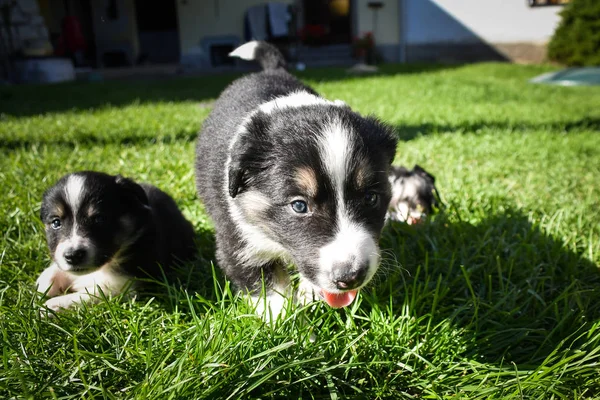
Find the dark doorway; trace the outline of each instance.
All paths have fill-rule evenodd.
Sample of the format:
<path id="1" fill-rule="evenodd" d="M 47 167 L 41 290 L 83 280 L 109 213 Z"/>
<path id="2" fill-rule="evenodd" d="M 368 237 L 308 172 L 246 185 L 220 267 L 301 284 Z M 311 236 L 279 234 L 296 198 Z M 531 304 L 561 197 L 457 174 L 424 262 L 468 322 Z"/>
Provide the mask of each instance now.
<path id="1" fill-rule="evenodd" d="M 311 45 L 325 45 L 350 43 L 352 39 L 351 10 L 352 0 L 303 0 L 302 4 L 304 20 L 304 25 L 301 29 L 301 34 L 304 44 Z"/>
<path id="2" fill-rule="evenodd" d="M 61 0 L 50 0 L 43 2 L 39 2 L 39 8 L 42 15 L 48 31 L 50 41 L 54 49 L 56 55 L 72 59 L 76 67 L 94 66 L 96 63 L 96 58 L 95 37 L 93 27 L 92 9 L 89 1 Z"/>
<path id="3" fill-rule="evenodd" d="M 136 15 L 139 37 L 140 55 L 138 59 L 138 64 L 150 63 L 151 64 L 178 63 L 180 58 L 178 23 L 176 0 L 135 0 Z"/>

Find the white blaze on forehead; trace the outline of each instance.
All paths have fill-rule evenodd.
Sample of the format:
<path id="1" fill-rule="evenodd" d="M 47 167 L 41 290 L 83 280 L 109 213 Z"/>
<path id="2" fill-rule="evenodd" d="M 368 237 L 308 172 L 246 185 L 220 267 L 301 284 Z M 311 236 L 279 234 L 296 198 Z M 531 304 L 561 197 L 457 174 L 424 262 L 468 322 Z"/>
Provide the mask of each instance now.
<path id="1" fill-rule="evenodd" d="M 344 126 L 340 120 L 335 120 L 323 129 L 319 144 L 322 161 L 335 191 L 336 207 L 336 232 L 332 241 L 319 249 L 319 260 L 320 270 L 317 278 L 319 287 L 331 291 L 337 291 L 331 279 L 331 274 L 334 268 L 344 265 L 350 268 L 359 268 L 367 264 L 368 268 L 365 283 L 371 279 L 377 268 L 379 261 L 379 250 L 373 235 L 364 227 L 353 221 L 345 202 L 344 189 L 346 181 L 350 174 L 352 151 L 351 132 Z"/>
<path id="2" fill-rule="evenodd" d="M 340 208 L 344 208 L 343 195 L 344 184 L 349 173 L 349 163 L 352 149 L 349 137 L 351 133 L 343 125 L 340 120 L 332 120 L 323 130 L 319 142 L 319 147 L 322 161 L 335 189 L 338 208 L 338 217 L 340 214 Z"/>
<path id="3" fill-rule="evenodd" d="M 74 217 L 81 204 L 82 199 L 84 190 L 85 181 L 85 177 L 78 175 L 69 176 L 65 185 L 65 194 L 67 202 L 69 205 Z"/>
<path id="4" fill-rule="evenodd" d="M 89 239 L 81 236 L 79 230 L 79 225 L 76 217 L 79 209 L 81 207 L 84 193 L 85 181 L 85 177 L 80 175 L 71 175 L 68 178 L 64 188 L 65 198 L 71 210 L 72 216 L 72 224 L 69 236 L 60 242 L 55 249 L 54 256 L 56 262 L 61 269 L 68 271 L 71 267 L 64 257 L 65 252 L 74 249 L 85 248 L 87 252 L 87 260 L 94 258 L 94 248 L 92 247 Z"/>
<path id="5" fill-rule="evenodd" d="M 228 173 L 231 162 L 231 154 L 235 144 L 241 136 L 247 133 L 247 126 L 259 112 L 270 114 L 275 110 L 289 108 L 296 108 L 304 106 L 318 105 L 342 107 L 348 107 L 342 100 L 329 101 L 304 90 L 300 90 L 284 96 L 279 97 L 264 103 L 246 115 L 234 134 L 231 139 L 228 146 L 229 152 L 226 162 L 226 190 L 228 186 Z"/>
<path id="6" fill-rule="evenodd" d="M 275 257 L 284 258 L 289 258 L 288 251 L 279 243 L 268 236 L 261 227 L 254 223 L 249 212 L 262 210 L 270 205 L 270 201 L 259 193 L 247 194 L 241 195 L 234 199 L 227 195 L 230 214 L 248 245 L 237 255 L 244 261 L 263 262 L 271 260 Z M 226 164 L 224 190 L 228 193 L 229 181 L 229 170 L 231 163 L 231 152 L 237 140 L 246 133 L 246 126 L 259 111 L 269 114 L 278 109 L 303 107 L 302 106 L 320 105 L 342 107 L 346 107 L 345 103 L 339 100 L 332 102 L 303 90 L 299 90 L 288 95 L 279 97 L 263 104 L 246 116 L 233 136 L 229 144 L 229 154 Z M 243 51 L 250 51 L 253 46 L 249 46 Z M 237 49 L 241 52 L 244 45 Z M 332 144 L 325 144 L 327 148 Z"/>
<path id="7" fill-rule="evenodd" d="M 268 114 L 272 112 L 276 109 L 292 108 L 296 108 L 304 106 L 309 106 L 320 105 L 329 106 L 346 107 L 346 104 L 340 100 L 330 101 L 303 90 L 300 90 L 285 96 L 278 97 L 268 102 L 262 104 L 258 109 L 263 112 Z"/>

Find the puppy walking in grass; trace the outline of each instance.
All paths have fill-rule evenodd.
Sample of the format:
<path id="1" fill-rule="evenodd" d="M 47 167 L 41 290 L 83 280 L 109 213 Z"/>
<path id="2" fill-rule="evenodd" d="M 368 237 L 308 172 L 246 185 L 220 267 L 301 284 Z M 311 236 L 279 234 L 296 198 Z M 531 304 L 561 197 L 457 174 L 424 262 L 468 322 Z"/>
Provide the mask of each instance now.
<path id="1" fill-rule="evenodd" d="M 277 49 L 263 42 L 248 42 L 235 50 L 229 55 L 259 62 L 264 71 L 241 77 L 224 90 L 201 130 L 196 148 L 196 180 L 198 192 L 215 224 L 218 263 L 230 280 L 242 291 L 248 291 L 257 302 L 259 314 L 266 303 L 274 317 L 279 314 L 290 291 L 289 265 L 295 266 L 300 276 L 300 296 L 304 299 L 323 298 L 331 307 L 344 307 L 352 303 L 360 289 L 369 282 L 377 270 L 380 258 L 378 242 L 391 196 L 388 172 L 395 153 L 397 139 L 391 129 L 374 118 L 360 116 L 341 101 L 327 101 L 287 72 L 285 60 Z M 260 298 L 265 281 L 266 302 Z"/>
<path id="2" fill-rule="evenodd" d="M 38 290 L 51 298 L 44 303 L 47 308 L 55 311 L 81 303 L 98 299 L 101 290 L 104 295 L 119 295 L 136 278 L 162 278 L 163 272 L 168 275 L 169 267 L 175 262 L 193 259 L 195 252 L 193 227 L 184 217 L 171 197 L 157 188 L 147 184 L 139 184 L 121 176 L 111 176 L 103 173 L 87 171 L 66 175 L 44 193 L 40 216 L 45 225 L 47 242 L 53 259 L 52 264 L 42 272 L 37 281 Z"/>

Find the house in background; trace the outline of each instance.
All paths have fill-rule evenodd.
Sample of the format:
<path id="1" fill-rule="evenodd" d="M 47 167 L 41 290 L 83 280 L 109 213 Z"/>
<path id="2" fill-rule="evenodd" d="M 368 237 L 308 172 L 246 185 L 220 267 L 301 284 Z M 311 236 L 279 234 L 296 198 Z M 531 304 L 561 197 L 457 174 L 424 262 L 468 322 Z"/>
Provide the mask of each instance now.
<path id="1" fill-rule="evenodd" d="M 276 41 L 289 51 L 294 59 L 313 65 L 352 64 L 352 41 L 371 31 L 380 56 L 387 62 L 455 62 L 489 60 L 510 60 L 522 62 L 539 62 L 545 59 L 545 47 L 559 22 L 561 7 L 545 5 L 566 2 L 562 0 L 282 0 L 275 2 L 255 0 L 0 0 L 1 5 L 16 4 L 21 11 L 31 12 L 37 24 L 42 16 L 50 43 L 57 49 L 65 44 L 65 21 L 71 21 L 69 35 L 75 30 L 83 43 L 75 60 L 78 64 L 96 67 L 120 67 L 140 65 L 179 64 L 193 68 L 206 69 L 227 66 L 234 62 L 225 56 L 231 49 L 251 38 L 264 38 Z M 8 30 L 14 33 L 11 38 L 18 45 L 27 42 L 18 31 L 28 27 L 7 27 L 5 21 L 0 21 L 0 39 L 4 39 Z"/>
<path id="2" fill-rule="evenodd" d="M 380 1 L 358 0 L 290 0 L 286 2 L 295 12 L 294 22 L 300 44 L 298 58 L 303 61 L 333 63 L 346 61 L 351 57 L 351 40 L 372 31 L 379 52 L 386 62 L 410 62 L 429 61 L 433 62 L 495 60 L 510 60 L 522 62 L 542 62 L 545 58 L 545 48 L 559 21 L 561 7 L 533 7 L 536 3 L 532 0 L 384 0 Z M 244 21 L 247 10 L 265 2 L 254 0 L 216 0 L 212 1 L 178 0 L 177 5 L 180 40 L 181 62 L 193 64 L 209 57 L 207 45 L 212 39 L 226 39 L 244 41 Z M 325 37 L 320 40 L 312 36 L 321 33 Z"/>
<path id="3" fill-rule="evenodd" d="M 359 0 L 288 0 L 287 4 L 295 11 L 293 23 L 300 46 L 298 57 L 301 61 L 334 63 L 347 61 L 351 56 L 351 44 L 353 39 L 372 31 L 378 49 L 384 60 L 391 62 L 507 60 L 531 62 L 542 62 L 545 57 L 545 47 L 560 20 L 559 13 L 562 7 L 531 7 L 535 3 L 522 0 L 386 0 L 379 1 Z M 210 58 L 210 40 L 226 42 L 230 40 L 237 43 L 245 41 L 244 22 L 247 11 L 266 2 L 258 0 L 216 0 L 212 1 L 178 0 L 177 6 L 180 40 L 181 62 L 194 64 Z M 313 36 L 324 35 L 321 39 Z"/>
<path id="4" fill-rule="evenodd" d="M 566 0 L 459 0 L 400 0 L 399 34 L 400 58 L 404 61 L 473 61 L 493 59 L 501 59 L 519 62 L 541 62 L 545 60 L 547 44 L 559 23 L 561 7 L 552 6 L 563 4 Z M 537 3 L 544 5 L 536 7 Z"/>

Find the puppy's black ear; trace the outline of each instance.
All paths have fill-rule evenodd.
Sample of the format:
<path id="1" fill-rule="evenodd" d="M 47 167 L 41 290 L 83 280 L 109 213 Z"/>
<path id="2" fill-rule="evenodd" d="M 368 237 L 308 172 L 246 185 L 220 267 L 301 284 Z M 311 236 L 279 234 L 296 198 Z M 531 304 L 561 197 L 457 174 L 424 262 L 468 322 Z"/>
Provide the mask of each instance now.
<path id="1" fill-rule="evenodd" d="M 426 179 L 428 179 L 433 183 L 435 183 L 435 177 L 426 171 L 421 167 L 419 165 L 415 164 L 415 165 L 413 168 L 414 172 L 418 174 L 420 176 Z"/>
<path id="2" fill-rule="evenodd" d="M 371 139 L 376 143 L 378 155 L 386 161 L 387 165 L 391 166 L 396 154 L 396 151 L 398 139 L 398 135 L 392 127 L 380 121 L 375 116 L 369 116 L 364 118 L 362 123 L 363 125 L 362 129 L 371 133 Z"/>
<path id="3" fill-rule="evenodd" d="M 42 199 L 42 203 L 41 201 L 39 216 L 40 220 L 45 221 L 45 217 L 47 216 L 48 212 L 47 207 L 48 197 L 48 193 L 50 189 L 49 189 L 44 192 Z"/>
<path id="4" fill-rule="evenodd" d="M 397 136 L 395 132 L 390 128 L 386 126 L 386 133 L 382 139 L 382 144 L 381 155 L 387 160 L 387 164 L 391 165 L 394 160 L 396 155 L 397 145 Z"/>
<path id="5" fill-rule="evenodd" d="M 229 164 L 228 179 L 228 187 L 229 193 L 232 198 L 235 198 L 240 190 L 241 190 L 243 185 L 243 181 L 244 169 L 241 160 L 238 158 L 234 160 L 232 157 L 231 163 Z"/>
<path id="6" fill-rule="evenodd" d="M 42 221 L 45 221 L 46 219 L 52 211 L 53 205 L 57 204 L 56 203 L 56 199 L 63 196 L 64 186 L 63 186 L 67 179 L 69 178 L 70 174 L 69 174 L 62 177 L 59 181 L 49 188 L 43 193 L 39 216 Z"/>
<path id="7" fill-rule="evenodd" d="M 227 172 L 228 176 L 228 190 L 231 197 L 234 198 L 251 184 L 252 178 L 256 172 L 264 168 L 265 161 L 270 151 L 271 144 L 268 140 L 267 131 L 269 128 L 269 117 L 261 112 L 257 112 L 250 120 L 245 122 L 243 129 L 240 130 L 230 149 L 230 161 Z"/>
<path id="8" fill-rule="evenodd" d="M 124 177 L 120 175 L 115 175 L 115 182 L 123 189 L 124 199 L 125 200 L 134 205 L 140 206 L 145 209 L 150 209 L 148 198 L 143 188 L 132 180 Z"/>
<path id="9" fill-rule="evenodd" d="M 395 176 L 398 177 L 402 177 L 410 175 L 408 169 L 402 166 L 396 166 L 392 165 L 391 168 L 390 172 Z"/>
<path id="10" fill-rule="evenodd" d="M 444 203 L 443 203 L 440 195 L 435 184 L 435 177 L 431 174 L 426 171 L 418 165 L 414 165 L 413 171 L 422 177 L 430 182 L 431 186 L 431 195 L 432 193 L 431 201 L 431 205 L 436 208 L 440 208 L 444 207 Z"/>

